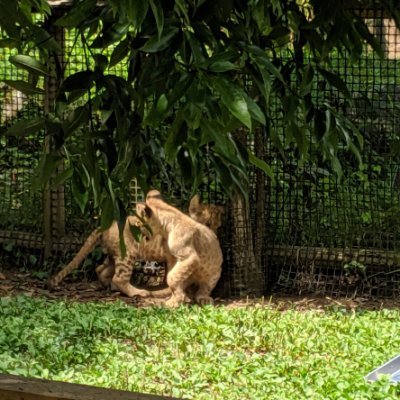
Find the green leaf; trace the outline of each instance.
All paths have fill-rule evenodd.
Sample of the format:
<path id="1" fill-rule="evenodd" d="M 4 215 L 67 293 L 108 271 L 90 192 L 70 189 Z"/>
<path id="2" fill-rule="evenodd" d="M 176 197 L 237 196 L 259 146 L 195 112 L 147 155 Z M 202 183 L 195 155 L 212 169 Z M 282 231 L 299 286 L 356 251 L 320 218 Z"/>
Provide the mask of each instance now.
<path id="1" fill-rule="evenodd" d="M 36 169 L 32 179 L 32 186 L 38 189 L 47 183 L 50 179 L 52 175 L 56 170 L 61 158 L 58 154 L 50 153 L 48 154 L 43 154 Z"/>
<path id="2" fill-rule="evenodd" d="M 46 29 L 36 26 L 33 27 L 33 32 L 35 40 L 35 43 L 38 47 L 50 50 L 55 52 L 59 52 L 63 51 L 61 46 L 55 39 Z"/>
<path id="3" fill-rule="evenodd" d="M 69 135 L 82 125 L 88 125 L 89 123 L 90 116 L 89 112 L 88 107 L 84 106 L 81 106 L 74 109 L 73 110 L 68 116 L 68 118 L 64 121 L 63 126 L 63 131 L 67 134 L 65 135 Z"/>
<path id="4" fill-rule="evenodd" d="M 157 102 L 156 109 L 159 114 L 161 114 L 165 112 L 168 108 L 168 100 L 165 94 L 162 94 L 159 98 Z"/>
<path id="5" fill-rule="evenodd" d="M 289 40 L 290 30 L 287 28 L 281 25 L 276 25 L 266 37 L 266 38 L 274 40 L 285 38 L 279 42 L 281 45 Z"/>
<path id="6" fill-rule="evenodd" d="M 87 94 L 88 89 L 85 89 L 81 90 L 76 90 L 69 92 L 68 96 L 66 96 L 67 102 L 66 104 L 71 104 L 78 100 L 79 100 Z M 62 90 L 61 93 L 63 93 Z"/>
<path id="7" fill-rule="evenodd" d="M 127 3 L 127 12 L 128 20 L 132 22 L 133 26 L 137 29 L 139 29 L 143 22 L 147 14 L 149 6 L 149 4 L 147 0 L 128 0 Z"/>
<path id="8" fill-rule="evenodd" d="M 336 1 L 331 0 L 320 3 L 320 6 L 316 9 L 317 11 L 314 17 L 309 23 L 303 24 L 302 29 L 310 30 L 314 30 L 320 26 L 326 24 L 331 21 L 335 21 L 335 17 L 337 12 L 340 8 Z"/>
<path id="9" fill-rule="evenodd" d="M 188 13 L 188 9 L 187 11 L 188 6 L 187 2 L 183 0 L 175 0 L 175 4 L 181 14 L 185 19 L 186 24 L 190 25 L 190 19 Z"/>
<path id="10" fill-rule="evenodd" d="M 218 153 L 221 157 L 228 161 L 232 164 L 236 164 L 240 163 L 240 157 L 238 157 L 237 146 L 236 142 L 233 140 L 232 136 L 225 131 L 226 127 L 221 127 L 220 124 L 215 121 L 208 121 L 207 119 L 203 118 L 201 122 L 201 129 L 202 135 L 201 144 L 207 144 L 214 141 L 216 143 L 213 147 L 214 152 Z"/>
<path id="11" fill-rule="evenodd" d="M 354 25 L 359 34 L 364 38 L 367 42 L 379 56 L 380 58 L 384 58 L 384 54 L 383 49 L 378 39 L 373 35 L 371 33 L 365 23 L 362 19 L 358 17 Z"/>
<path id="12" fill-rule="evenodd" d="M 124 229 L 126 224 L 127 214 L 123 203 L 118 197 L 114 208 L 114 209 L 116 213 L 116 218 L 118 222 L 119 234 L 119 243 L 122 256 L 125 257 L 126 253 L 126 245 L 124 239 Z"/>
<path id="13" fill-rule="evenodd" d="M 223 103 L 233 115 L 247 127 L 251 130 L 252 125 L 251 120 L 251 116 L 249 111 L 245 93 L 238 87 L 225 79 L 213 79 L 207 84 L 219 94 Z"/>
<path id="14" fill-rule="evenodd" d="M 115 219 L 114 216 L 114 206 L 112 201 L 110 197 L 105 197 L 102 203 L 101 208 L 101 229 L 104 230 L 108 229 L 111 225 Z"/>
<path id="15" fill-rule="evenodd" d="M 67 77 L 63 83 L 61 87 L 61 91 L 66 92 L 70 92 L 78 90 L 85 90 L 89 89 L 92 85 L 94 81 L 95 77 L 95 72 L 88 70 L 78 72 L 74 74 Z"/>
<path id="16" fill-rule="evenodd" d="M 80 209 L 82 214 L 84 213 L 88 200 L 89 194 L 87 189 L 84 185 L 80 175 L 75 169 L 74 172 L 72 176 L 72 181 L 71 188 L 73 196 L 78 205 Z"/>
<path id="17" fill-rule="evenodd" d="M 252 118 L 257 121 L 264 125 L 266 124 L 266 121 L 265 116 L 263 112 L 256 102 L 252 99 L 251 99 L 246 93 L 245 98 L 249 112 Z"/>
<path id="18" fill-rule="evenodd" d="M 314 70 L 311 64 L 309 62 L 305 68 L 303 72 L 303 75 L 301 83 L 299 89 L 300 96 L 304 96 L 310 93 L 312 88 L 312 84 L 314 75 Z"/>
<path id="19" fill-rule="evenodd" d="M 219 178 L 219 180 L 227 193 L 231 193 L 233 183 L 230 170 L 229 169 L 221 159 L 216 155 L 211 155 L 210 158 L 212 163 Z"/>
<path id="20" fill-rule="evenodd" d="M 169 130 L 168 129 L 168 134 L 167 139 L 165 145 L 165 151 L 167 162 L 172 164 L 176 158 L 177 154 L 180 149 L 182 142 L 186 136 L 186 134 L 183 129 L 183 124 L 184 120 L 183 115 L 183 111 L 179 110 Z"/>
<path id="21" fill-rule="evenodd" d="M 17 90 L 25 94 L 26 95 L 43 94 L 46 92 L 42 89 L 37 87 L 36 86 L 24 81 L 20 80 L 4 80 L 3 82 Z"/>
<path id="22" fill-rule="evenodd" d="M 74 168 L 71 167 L 67 168 L 54 178 L 51 182 L 51 189 L 56 188 L 71 178 L 73 174 L 73 169 Z"/>
<path id="23" fill-rule="evenodd" d="M 341 164 L 339 160 L 336 156 L 334 156 L 330 158 L 331 165 L 333 170 L 337 175 L 339 178 L 341 177 L 343 172 Z"/>
<path id="24" fill-rule="evenodd" d="M 335 87 L 346 95 L 346 97 L 351 98 L 350 93 L 345 82 L 341 79 L 339 75 L 335 74 L 320 67 L 317 67 L 318 72 L 326 79 L 331 86 Z"/>
<path id="25" fill-rule="evenodd" d="M 269 165 L 263 160 L 259 158 L 249 149 L 248 150 L 249 162 L 261 170 L 274 182 L 275 180 L 275 175 L 270 165 Z"/>
<path id="26" fill-rule="evenodd" d="M 19 27 L 16 22 L 21 18 L 18 11 L 19 3 L 15 1 L 11 2 L 6 0 L 0 0 L 0 24 L 2 31 L 6 32 L 9 37 L 16 38 L 20 36 L 20 31 Z M 27 21 L 23 21 L 24 26 Z"/>
<path id="27" fill-rule="evenodd" d="M 184 31 L 184 35 L 186 39 L 189 44 L 191 51 L 191 56 L 193 60 L 196 65 L 202 65 L 205 63 L 206 59 L 206 50 L 203 44 L 196 38 L 192 32 L 188 31 Z"/>
<path id="28" fill-rule="evenodd" d="M 181 75 L 179 80 L 173 87 L 173 89 L 167 97 L 168 97 L 168 105 L 169 105 L 168 109 L 171 109 L 177 101 L 178 101 L 188 92 L 192 85 L 194 78 L 195 77 L 191 74 L 185 74 Z"/>
<path id="29" fill-rule="evenodd" d="M 153 13 L 156 22 L 158 34 L 158 38 L 160 39 L 163 32 L 164 22 L 164 17 L 162 5 L 160 0 L 149 0 L 149 3 Z"/>
<path id="30" fill-rule="evenodd" d="M 142 233 L 141 229 L 137 226 L 135 225 L 131 225 L 130 223 L 130 230 L 134 238 L 138 243 L 142 238 Z"/>
<path id="31" fill-rule="evenodd" d="M 245 50 L 251 54 L 251 57 L 257 65 L 259 69 L 265 69 L 282 83 L 286 85 L 287 83 L 279 70 L 271 61 L 264 50 L 254 45 L 249 45 L 241 43 L 241 45 Z"/>
<path id="32" fill-rule="evenodd" d="M 24 69 L 31 73 L 35 75 L 49 75 L 49 71 L 48 71 L 47 67 L 34 58 L 30 56 L 20 54 L 18 55 L 10 56 L 8 60 L 18 68 Z"/>
<path id="33" fill-rule="evenodd" d="M 105 48 L 116 42 L 118 42 L 125 36 L 129 29 L 130 25 L 128 22 L 125 21 L 121 23 L 119 22 L 114 23 L 112 26 L 105 26 L 103 29 L 102 34 L 95 39 L 92 43 L 90 47 L 93 48 L 98 48 L 100 49 Z"/>
<path id="34" fill-rule="evenodd" d="M 302 129 L 295 123 L 292 122 L 288 124 L 287 129 L 289 133 L 289 135 L 293 137 L 295 140 L 300 153 L 302 157 L 303 157 L 307 156 L 308 152 L 308 142 L 305 129 Z"/>
<path id="35" fill-rule="evenodd" d="M 76 28 L 85 21 L 86 21 L 96 8 L 97 0 L 85 0 L 74 4 L 74 5 L 68 13 L 64 15 L 55 22 L 56 25 L 61 26 L 68 28 Z"/>
<path id="36" fill-rule="evenodd" d="M 207 68 L 209 71 L 214 72 L 224 72 L 238 69 L 238 66 L 233 63 L 229 61 L 218 61 L 211 63 Z"/>
<path id="37" fill-rule="evenodd" d="M 46 121 L 44 117 L 36 117 L 29 120 L 22 120 L 15 123 L 6 131 L 6 135 L 13 136 L 26 136 L 33 133 L 45 128 L 45 121 Z"/>
<path id="38" fill-rule="evenodd" d="M 179 29 L 176 27 L 169 27 L 164 30 L 162 37 L 155 35 L 148 40 L 140 49 L 141 51 L 149 53 L 153 53 L 164 50 L 168 47 L 170 42 L 174 36 L 178 33 Z"/>
<path id="39" fill-rule="evenodd" d="M 126 38 L 120 42 L 115 48 L 110 58 L 110 61 L 109 66 L 111 67 L 115 66 L 117 64 L 128 55 L 129 51 L 129 40 L 130 39 Z"/>
<path id="40" fill-rule="evenodd" d="M 282 101 L 283 109 L 283 117 L 286 122 L 290 122 L 294 120 L 296 117 L 296 112 L 299 104 L 299 100 L 296 96 L 292 95 L 288 95 L 284 97 L 283 97 Z"/>

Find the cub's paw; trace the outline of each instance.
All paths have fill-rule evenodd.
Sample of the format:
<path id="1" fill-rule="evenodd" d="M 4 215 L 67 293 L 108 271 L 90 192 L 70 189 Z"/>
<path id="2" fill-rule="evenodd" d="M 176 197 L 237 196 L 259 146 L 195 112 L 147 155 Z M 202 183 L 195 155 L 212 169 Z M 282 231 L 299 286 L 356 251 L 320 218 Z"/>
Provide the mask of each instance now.
<path id="1" fill-rule="evenodd" d="M 49 278 L 45 284 L 45 288 L 46 288 L 51 291 L 53 291 L 60 290 L 61 288 L 59 282 L 58 282 L 52 278 Z"/>
<path id="2" fill-rule="evenodd" d="M 209 296 L 197 296 L 195 300 L 198 305 L 212 305 L 214 304 L 214 300 Z"/>
<path id="3" fill-rule="evenodd" d="M 190 299 L 186 296 L 183 298 L 178 298 L 174 296 L 173 296 L 163 303 L 166 307 L 173 308 L 179 307 L 181 304 L 185 304 L 190 303 Z"/>
<path id="4" fill-rule="evenodd" d="M 176 308 L 180 306 L 183 302 L 176 299 L 177 298 L 172 297 L 171 298 L 164 302 L 164 305 L 169 308 Z"/>
<path id="5" fill-rule="evenodd" d="M 150 297 L 151 297 L 151 292 L 147 290 L 142 289 L 138 289 L 138 291 L 136 295 L 137 296 L 145 298 Z"/>

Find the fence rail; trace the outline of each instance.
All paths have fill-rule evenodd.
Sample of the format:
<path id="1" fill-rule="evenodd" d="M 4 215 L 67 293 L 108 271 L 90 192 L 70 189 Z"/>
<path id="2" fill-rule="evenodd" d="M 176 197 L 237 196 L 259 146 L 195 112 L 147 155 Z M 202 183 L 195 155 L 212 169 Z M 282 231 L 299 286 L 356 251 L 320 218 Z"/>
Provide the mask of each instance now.
<path id="1" fill-rule="evenodd" d="M 118 390 L 98 388 L 92 386 L 31 378 L 28 378 L 5 374 L 0 374 L 0 399 L 3 400 L 164 400 L 179 400 L 176 398 Z"/>

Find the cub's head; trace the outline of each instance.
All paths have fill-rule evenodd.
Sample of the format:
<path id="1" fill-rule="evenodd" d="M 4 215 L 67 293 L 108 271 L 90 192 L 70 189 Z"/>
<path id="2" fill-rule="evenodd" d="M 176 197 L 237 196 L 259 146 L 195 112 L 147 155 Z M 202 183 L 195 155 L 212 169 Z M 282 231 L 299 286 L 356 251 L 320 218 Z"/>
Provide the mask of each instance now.
<path id="1" fill-rule="evenodd" d="M 162 200 L 162 198 L 161 193 L 157 190 L 153 189 L 148 192 L 146 196 L 146 201 L 153 199 Z"/>
<path id="2" fill-rule="evenodd" d="M 200 196 L 196 195 L 190 200 L 189 210 L 189 214 L 191 218 L 200 223 L 208 227 L 216 233 L 218 229 L 222 224 L 222 216 L 224 212 L 224 207 L 216 205 L 210 204 L 206 205 L 201 203 Z"/>
<path id="3" fill-rule="evenodd" d="M 147 236 L 149 236 L 149 230 L 151 230 L 151 234 L 156 234 L 161 228 L 157 218 L 155 216 L 153 210 L 144 203 L 136 203 L 136 215 L 139 217 L 140 221 L 139 225 L 142 232 Z"/>

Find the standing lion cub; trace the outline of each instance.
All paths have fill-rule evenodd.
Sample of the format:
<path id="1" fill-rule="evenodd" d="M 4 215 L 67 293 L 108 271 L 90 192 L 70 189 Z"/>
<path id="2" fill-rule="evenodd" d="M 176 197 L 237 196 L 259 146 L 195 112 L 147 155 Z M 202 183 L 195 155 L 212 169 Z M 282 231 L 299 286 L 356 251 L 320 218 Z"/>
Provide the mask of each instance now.
<path id="1" fill-rule="evenodd" d="M 146 206 L 142 211 L 142 216 L 153 231 L 153 235 L 161 235 L 163 239 L 163 245 L 167 253 L 177 260 L 167 274 L 167 283 L 172 293 L 171 298 L 166 302 L 167 306 L 174 307 L 190 300 L 185 290 L 191 286 L 195 286 L 194 300 L 199 304 L 205 304 L 212 303 L 211 293 L 220 278 L 223 258 L 221 248 L 216 234 L 208 227 L 194 220 L 177 209 L 163 201 L 160 194 L 157 190 L 152 190 L 146 195 Z"/>

